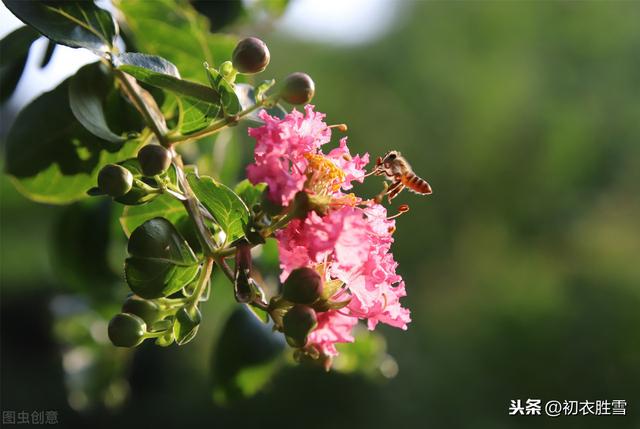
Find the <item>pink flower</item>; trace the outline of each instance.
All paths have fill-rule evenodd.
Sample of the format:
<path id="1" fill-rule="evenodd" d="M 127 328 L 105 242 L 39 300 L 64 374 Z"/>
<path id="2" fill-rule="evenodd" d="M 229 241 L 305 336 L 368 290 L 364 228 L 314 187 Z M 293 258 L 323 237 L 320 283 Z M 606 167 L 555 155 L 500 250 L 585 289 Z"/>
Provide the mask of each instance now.
<path id="1" fill-rule="evenodd" d="M 275 235 L 279 242 L 280 262 L 282 270 L 281 279 L 285 280 L 293 269 L 303 266 L 315 266 L 325 264 L 327 279 L 338 279 L 345 283 L 348 295 L 339 297 L 340 301 L 350 297 L 352 301 L 338 313 L 355 319 L 367 319 L 369 329 L 374 329 L 379 322 L 404 329 L 410 321 L 410 312 L 401 306 L 400 299 L 406 295 L 405 287 L 401 276 L 396 273 L 397 264 L 390 252 L 390 246 L 393 241 L 392 234 L 395 222 L 386 218 L 386 209 L 378 204 L 371 204 L 364 208 L 347 206 L 331 211 L 322 218 L 313 212 L 304 220 L 295 220 Z"/>
<path id="2" fill-rule="evenodd" d="M 331 140 L 331 130 L 323 120 L 326 115 L 314 111 L 314 106 L 306 105 L 304 114 L 294 110 L 281 119 L 270 116 L 263 110 L 259 114 L 266 124 L 260 127 L 249 129 L 249 135 L 255 139 L 254 163 L 247 167 L 247 176 L 253 184 L 264 182 L 269 186 L 269 197 L 273 202 L 286 206 L 291 202 L 297 192 L 303 190 L 313 193 L 332 196 L 342 196 L 341 190 L 347 190 L 352 187 L 351 182 L 364 180 L 365 166 L 369 160 L 368 154 L 352 157 L 346 144 L 346 137 L 341 139 L 339 147 L 324 155 L 320 148 Z"/>
<path id="3" fill-rule="evenodd" d="M 336 311 L 329 311 L 318 314 L 318 325 L 315 330 L 310 333 L 308 337 L 308 344 L 314 345 L 327 356 L 335 356 L 338 354 L 334 344 L 338 343 L 344 343 L 353 342 L 354 338 L 351 333 L 354 327 L 357 323 L 357 319 L 349 316 L 344 315 Z"/>
<path id="4" fill-rule="evenodd" d="M 352 188 L 351 182 L 356 181 L 362 183 L 365 176 L 365 167 L 369 161 L 369 155 L 368 153 L 361 156 L 357 155 L 352 157 L 347 146 L 347 137 L 343 137 L 339 143 L 339 147 L 332 150 L 327 154 L 327 158 L 333 160 L 336 165 L 345 173 L 345 177 L 340 187 L 344 190 L 348 190 Z"/>
<path id="5" fill-rule="evenodd" d="M 365 167 L 369 160 L 368 154 L 352 156 L 347 145 L 347 138 L 342 138 L 337 147 L 325 154 L 320 149 L 331 139 L 331 130 L 323 120 L 325 115 L 314 111 L 313 105 L 306 105 L 304 115 L 294 110 L 283 119 L 271 117 L 264 111 L 259 114 L 266 124 L 248 131 L 256 140 L 254 163 L 247 168 L 248 179 L 253 183 L 266 182 L 269 187 L 269 197 L 273 201 L 287 207 L 297 192 L 303 190 L 311 196 L 319 196 L 321 201 L 327 201 L 328 214 L 321 216 L 312 210 L 305 219 L 291 220 L 287 227 L 276 232 L 280 252 L 281 280 L 285 280 L 294 268 L 313 267 L 325 272 L 325 280 L 340 280 L 345 286 L 333 298 L 339 301 L 349 300 L 348 305 L 341 309 L 318 313 L 318 327 L 309 335 L 308 345 L 315 346 L 327 356 L 336 356 L 335 343 L 353 341 L 352 330 L 359 319 L 367 320 L 369 329 L 374 329 L 379 322 L 404 329 L 410 321 L 409 311 L 401 306 L 400 299 L 406 295 L 404 283 L 396 271 L 397 265 L 390 251 L 395 222 L 388 219 L 386 210 L 382 205 L 363 201 L 353 195 L 344 193 L 352 188 L 352 182 L 363 182 L 365 175 Z"/>

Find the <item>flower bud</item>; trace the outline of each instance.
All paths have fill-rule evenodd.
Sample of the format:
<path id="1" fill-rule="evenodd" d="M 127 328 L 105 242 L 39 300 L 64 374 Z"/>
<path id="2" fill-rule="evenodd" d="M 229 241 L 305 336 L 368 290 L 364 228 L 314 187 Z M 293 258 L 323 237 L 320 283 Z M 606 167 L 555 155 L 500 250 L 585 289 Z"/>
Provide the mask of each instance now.
<path id="1" fill-rule="evenodd" d="M 128 251 L 131 255 L 143 258 L 164 259 L 170 259 L 171 255 L 171 246 L 175 245 L 173 241 L 177 234 L 175 228 L 167 219 L 158 217 L 149 220 L 134 230 L 129 238 L 128 247 Z"/>
<path id="2" fill-rule="evenodd" d="M 137 316 L 144 320 L 147 326 L 151 326 L 154 322 L 159 321 L 163 314 L 157 304 L 152 301 L 144 299 L 136 295 L 131 295 L 124 303 L 121 309 L 123 313 L 129 313 Z"/>
<path id="3" fill-rule="evenodd" d="M 281 97 L 287 102 L 294 105 L 303 104 L 310 102 L 314 95 L 315 91 L 315 85 L 310 76 L 305 73 L 299 72 L 291 74 L 284 79 L 284 86 L 281 92 Z"/>
<path id="4" fill-rule="evenodd" d="M 311 304 L 315 301 L 322 295 L 323 287 L 322 279 L 318 272 L 308 267 L 302 267 L 292 271 L 284 283 L 283 288 L 283 298 L 288 301 L 298 304 Z"/>
<path id="5" fill-rule="evenodd" d="M 108 328 L 108 335 L 112 343 L 118 347 L 134 347 L 138 345 L 143 341 L 146 330 L 146 324 L 141 318 L 133 314 L 127 313 L 120 313 L 113 317 L 110 322 Z"/>
<path id="6" fill-rule="evenodd" d="M 173 331 L 176 343 L 179 345 L 183 345 L 191 341 L 196 335 L 202 319 L 201 312 L 197 307 L 190 308 L 182 307 L 176 314 L 175 322 Z"/>
<path id="7" fill-rule="evenodd" d="M 98 175 L 98 187 L 107 194 L 115 198 L 120 197 L 124 195 L 131 190 L 133 183 L 133 176 L 130 171 L 120 165 L 112 164 L 108 164 L 101 169 Z"/>
<path id="8" fill-rule="evenodd" d="M 317 325 L 317 319 L 315 311 L 310 307 L 303 305 L 296 305 L 289 309 L 283 318 L 283 329 L 287 343 L 291 346 L 298 348 L 306 346 L 308 334 L 315 329 Z"/>
<path id="9" fill-rule="evenodd" d="M 240 41 L 235 48 L 232 55 L 233 66 L 241 73 L 246 74 L 254 74 L 263 71 L 269 63 L 270 59 L 270 53 L 265 43 L 259 39 L 254 37 L 250 37 Z"/>
<path id="10" fill-rule="evenodd" d="M 170 152 L 165 148 L 159 145 L 148 145 L 142 148 L 138 153 L 137 158 L 143 173 L 145 176 L 150 177 L 163 173 L 169 168 L 172 158 Z"/>

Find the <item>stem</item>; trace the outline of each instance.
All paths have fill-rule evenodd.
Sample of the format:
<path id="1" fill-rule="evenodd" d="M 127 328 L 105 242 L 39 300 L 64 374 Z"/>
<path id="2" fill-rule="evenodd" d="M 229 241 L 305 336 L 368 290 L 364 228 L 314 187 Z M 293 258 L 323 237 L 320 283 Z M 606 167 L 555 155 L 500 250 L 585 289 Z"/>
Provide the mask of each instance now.
<path id="1" fill-rule="evenodd" d="M 168 147 L 170 144 L 166 136 L 166 126 L 158 122 L 154 116 L 148 103 L 142 96 L 132 82 L 133 78 L 128 76 L 122 71 L 117 69 L 113 69 L 114 74 L 120 81 L 123 84 L 124 92 L 132 102 L 154 134 L 162 146 Z"/>
<path id="2" fill-rule="evenodd" d="M 235 283 L 235 277 L 233 273 L 228 265 L 225 261 L 224 258 L 217 256 L 213 256 L 213 257 L 220 268 L 227 278 L 233 283 Z"/>
<path id="3" fill-rule="evenodd" d="M 200 273 L 196 287 L 192 295 L 187 300 L 189 308 L 195 307 L 198 303 L 201 296 L 205 289 L 213 268 L 214 258 L 208 257 L 205 262 Z"/>
<path id="4" fill-rule="evenodd" d="M 296 210 L 293 209 L 288 212 L 281 218 L 277 221 L 268 227 L 263 231 L 263 237 L 268 237 L 274 233 L 274 232 L 282 227 L 286 226 L 295 216 Z"/>
<path id="5" fill-rule="evenodd" d="M 173 161 L 176 167 L 178 179 L 183 191 L 185 198 L 182 202 L 186 210 L 193 221 L 196 228 L 197 235 L 206 256 L 211 256 L 215 254 L 217 248 L 207 227 L 199 207 L 199 203 L 187 180 L 183 170 L 184 166 L 181 157 L 172 149 Z"/>
<path id="6" fill-rule="evenodd" d="M 169 143 L 178 143 L 185 142 L 192 139 L 205 137 L 215 133 L 224 128 L 234 123 L 236 123 L 242 118 L 265 105 L 265 101 L 262 101 L 240 112 L 236 115 L 230 116 L 215 122 L 201 130 L 188 135 L 180 135 L 170 136 L 168 139 Z"/>

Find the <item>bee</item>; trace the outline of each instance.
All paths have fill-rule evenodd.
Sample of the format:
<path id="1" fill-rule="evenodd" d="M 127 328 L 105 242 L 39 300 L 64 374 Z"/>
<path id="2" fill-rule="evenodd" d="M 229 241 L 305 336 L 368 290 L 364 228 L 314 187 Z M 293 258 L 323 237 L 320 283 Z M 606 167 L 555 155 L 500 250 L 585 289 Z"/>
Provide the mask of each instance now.
<path id="1" fill-rule="evenodd" d="M 370 173 L 379 176 L 385 175 L 388 180 L 392 181 L 391 185 L 386 189 L 384 195 L 387 195 L 389 202 L 399 194 L 405 187 L 417 194 L 424 195 L 428 195 L 432 193 L 432 189 L 428 182 L 415 174 L 406 159 L 397 151 L 390 151 L 382 157 L 378 157 L 374 170 Z"/>

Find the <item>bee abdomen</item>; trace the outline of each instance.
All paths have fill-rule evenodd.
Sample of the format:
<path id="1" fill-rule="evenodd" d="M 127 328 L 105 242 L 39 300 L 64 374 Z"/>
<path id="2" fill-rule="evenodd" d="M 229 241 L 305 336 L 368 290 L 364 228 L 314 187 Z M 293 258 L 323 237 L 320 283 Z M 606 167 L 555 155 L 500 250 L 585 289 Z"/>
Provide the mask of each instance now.
<path id="1" fill-rule="evenodd" d="M 425 195 L 431 194 L 432 190 L 428 182 L 414 174 L 415 173 L 410 172 L 402 176 L 402 182 L 407 188 L 415 193 Z"/>

